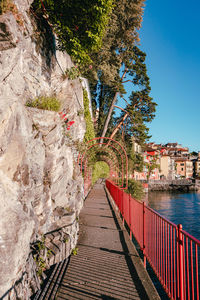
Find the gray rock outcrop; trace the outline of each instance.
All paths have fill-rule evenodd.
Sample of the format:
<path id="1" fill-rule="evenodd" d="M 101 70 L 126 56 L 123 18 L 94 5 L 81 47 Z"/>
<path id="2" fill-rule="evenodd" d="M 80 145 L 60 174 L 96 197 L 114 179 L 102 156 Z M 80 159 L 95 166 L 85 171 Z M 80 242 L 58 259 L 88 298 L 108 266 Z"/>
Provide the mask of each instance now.
<path id="1" fill-rule="evenodd" d="M 81 83 L 77 80 L 70 81 L 62 76 L 64 70 L 72 66 L 71 58 L 66 54 L 55 50 L 54 37 L 52 32 L 45 19 L 43 21 L 45 25 L 40 33 L 34 17 L 29 10 L 32 1 L 14 0 L 15 9 L 0 16 L 0 173 L 0 258 L 1 262 L 0 275 L 0 299 L 28 299 L 39 287 L 39 282 L 43 275 L 43 270 L 55 263 L 67 257 L 76 244 L 78 231 L 78 216 L 83 204 L 84 197 L 82 176 L 76 163 L 78 153 L 76 144 L 83 140 L 85 129 L 84 116 L 80 113 L 83 109 L 83 96 Z M 29 108 L 25 106 L 26 101 L 41 95 L 54 95 L 61 100 L 63 110 L 69 120 L 76 121 L 68 132 L 58 113 L 34 108 Z M 43 265 L 39 264 L 42 259 Z"/>

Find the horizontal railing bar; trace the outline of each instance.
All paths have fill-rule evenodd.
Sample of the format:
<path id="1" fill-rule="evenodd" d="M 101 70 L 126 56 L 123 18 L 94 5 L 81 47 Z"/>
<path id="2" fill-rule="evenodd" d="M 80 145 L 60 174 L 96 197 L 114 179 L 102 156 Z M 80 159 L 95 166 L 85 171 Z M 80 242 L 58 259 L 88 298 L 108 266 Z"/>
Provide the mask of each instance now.
<path id="1" fill-rule="evenodd" d="M 170 225 L 177 229 L 177 225 L 167 219 L 151 208 L 149 206 L 145 205 L 146 209 L 150 210 L 152 213 L 160 217 L 160 218 L 164 220 Z"/>
<path id="2" fill-rule="evenodd" d="M 191 240 L 197 244 L 198 244 L 199 247 L 200 245 L 200 241 L 194 237 L 184 230 L 182 230 L 182 233 L 186 236 Z"/>

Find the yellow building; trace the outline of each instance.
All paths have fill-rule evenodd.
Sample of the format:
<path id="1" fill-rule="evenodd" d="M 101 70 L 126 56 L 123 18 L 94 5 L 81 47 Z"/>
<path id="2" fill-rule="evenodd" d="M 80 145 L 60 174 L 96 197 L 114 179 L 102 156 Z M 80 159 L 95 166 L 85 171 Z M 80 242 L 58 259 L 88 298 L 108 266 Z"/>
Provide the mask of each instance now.
<path id="1" fill-rule="evenodd" d="M 168 155 L 162 155 L 160 158 L 160 173 L 161 177 L 165 177 L 163 178 L 173 180 L 175 179 L 175 164 L 174 159 L 173 159 Z"/>

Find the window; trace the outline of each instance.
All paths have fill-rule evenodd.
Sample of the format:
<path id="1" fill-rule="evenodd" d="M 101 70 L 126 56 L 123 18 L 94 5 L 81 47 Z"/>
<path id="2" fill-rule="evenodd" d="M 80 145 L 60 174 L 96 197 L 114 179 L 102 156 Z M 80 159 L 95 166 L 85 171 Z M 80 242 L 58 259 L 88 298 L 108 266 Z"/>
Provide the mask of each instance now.
<path id="1" fill-rule="evenodd" d="M 184 168 L 181 168 L 181 171 L 184 171 Z"/>
<path id="2" fill-rule="evenodd" d="M 184 163 L 179 164 L 182 166 L 184 166 Z"/>

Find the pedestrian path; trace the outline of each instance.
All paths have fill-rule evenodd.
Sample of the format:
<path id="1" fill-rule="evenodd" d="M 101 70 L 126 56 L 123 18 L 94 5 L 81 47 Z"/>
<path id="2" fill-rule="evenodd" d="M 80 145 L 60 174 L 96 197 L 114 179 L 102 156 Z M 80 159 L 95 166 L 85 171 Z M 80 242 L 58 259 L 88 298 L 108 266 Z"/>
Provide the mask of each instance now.
<path id="1" fill-rule="evenodd" d="M 119 299 L 159 299 L 159 298 L 146 272 L 143 267 L 136 251 L 132 244 L 127 238 L 127 234 L 123 228 L 119 216 L 115 215 L 113 208 L 107 196 L 103 185 L 97 183 L 85 201 L 84 207 L 80 215 L 80 230 L 77 255 L 72 255 L 68 265 L 60 283 L 59 288 L 56 294 L 55 299 L 59 300 L 64 299 L 106 299 L 110 300 Z"/>

